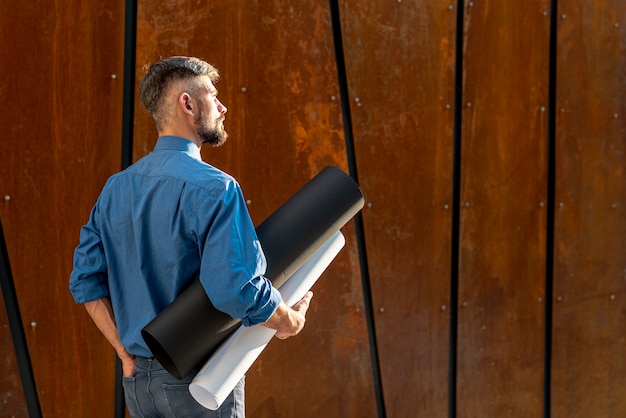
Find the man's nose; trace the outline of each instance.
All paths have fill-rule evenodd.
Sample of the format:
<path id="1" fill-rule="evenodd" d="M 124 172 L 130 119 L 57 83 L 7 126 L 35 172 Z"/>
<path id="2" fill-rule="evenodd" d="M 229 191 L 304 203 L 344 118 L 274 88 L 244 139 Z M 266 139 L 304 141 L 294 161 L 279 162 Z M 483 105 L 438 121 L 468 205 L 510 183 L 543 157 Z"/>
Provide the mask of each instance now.
<path id="1" fill-rule="evenodd" d="M 227 108 L 222 102 L 217 99 L 218 105 L 218 110 L 221 114 L 225 114 L 227 112 Z"/>

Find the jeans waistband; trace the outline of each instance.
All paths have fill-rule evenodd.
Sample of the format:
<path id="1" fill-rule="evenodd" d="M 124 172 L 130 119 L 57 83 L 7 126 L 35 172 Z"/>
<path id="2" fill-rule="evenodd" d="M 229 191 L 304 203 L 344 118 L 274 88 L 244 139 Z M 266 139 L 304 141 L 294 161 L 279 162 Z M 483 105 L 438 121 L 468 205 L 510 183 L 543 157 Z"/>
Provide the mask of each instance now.
<path id="1" fill-rule="evenodd" d="M 139 369 L 154 372 L 167 371 L 165 372 L 170 373 L 155 357 L 147 357 L 135 356 L 135 367 Z M 200 370 L 202 365 L 200 365 L 191 369 L 188 373 L 187 376 L 191 375 L 195 376 Z"/>
<path id="2" fill-rule="evenodd" d="M 139 356 L 135 356 L 135 367 L 142 369 L 151 370 L 155 370 L 164 369 L 164 368 L 155 357 L 150 357 L 148 358 Z"/>

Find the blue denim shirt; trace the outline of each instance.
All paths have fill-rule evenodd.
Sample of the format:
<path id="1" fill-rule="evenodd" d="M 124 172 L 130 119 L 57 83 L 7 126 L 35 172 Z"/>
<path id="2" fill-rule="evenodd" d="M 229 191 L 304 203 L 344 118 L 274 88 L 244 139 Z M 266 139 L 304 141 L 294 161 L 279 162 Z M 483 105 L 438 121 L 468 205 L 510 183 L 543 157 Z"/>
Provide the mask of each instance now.
<path id="1" fill-rule="evenodd" d="M 273 314 L 281 301 L 280 294 L 265 277 L 266 262 L 239 185 L 232 177 L 202 161 L 198 147 L 188 140 L 177 137 L 160 137 L 153 151 L 125 170 L 113 176 L 108 180 L 91 212 L 88 223 L 80 230 L 80 242 L 75 251 L 73 269 L 70 278 L 70 291 L 78 304 L 110 296 L 121 340 L 129 353 L 147 357 L 152 356 L 141 335 L 140 330 L 172 301 L 193 280 L 199 278 L 209 298 L 215 307 L 248 326 L 264 322 Z"/>

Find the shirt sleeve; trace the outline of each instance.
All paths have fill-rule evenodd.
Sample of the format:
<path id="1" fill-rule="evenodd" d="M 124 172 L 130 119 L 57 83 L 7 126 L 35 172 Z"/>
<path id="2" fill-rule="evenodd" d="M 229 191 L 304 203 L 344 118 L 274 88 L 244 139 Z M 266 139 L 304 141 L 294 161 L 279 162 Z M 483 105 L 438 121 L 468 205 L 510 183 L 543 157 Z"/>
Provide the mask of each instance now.
<path id="1" fill-rule="evenodd" d="M 234 318 L 239 318 L 246 327 L 266 322 L 282 302 L 281 295 L 264 275 L 266 268 L 266 260 L 251 220 L 241 190 L 233 180 L 227 187 L 222 197 L 209 217 L 201 251 L 200 280 L 209 298 L 214 306 Z"/>
<path id="2" fill-rule="evenodd" d="M 107 269 L 107 265 L 103 247 L 101 240 L 97 221 L 98 213 L 97 202 L 90 214 L 88 223 L 81 228 L 79 244 L 74 252 L 73 269 L 70 276 L 69 283 L 69 287 L 76 303 L 84 303 L 104 297 L 109 296 Z"/>

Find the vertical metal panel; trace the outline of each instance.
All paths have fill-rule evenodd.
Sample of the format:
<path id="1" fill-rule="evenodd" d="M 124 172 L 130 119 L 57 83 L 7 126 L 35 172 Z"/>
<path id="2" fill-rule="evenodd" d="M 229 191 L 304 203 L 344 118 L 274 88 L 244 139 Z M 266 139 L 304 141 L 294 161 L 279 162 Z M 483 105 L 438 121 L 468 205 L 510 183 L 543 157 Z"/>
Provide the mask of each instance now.
<path id="1" fill-rule="evenodd" d="M 114 354 L 82 308 L 75 305 L 68 290 L 68 278 L 79 229 L 84 222 L 106 177 L 119 169 L 121 98 L 121 71 L 123 2 L 110 0 L 96 3 L 71 1 L 61 3 L 42 1 L 15 4 L 3 2 L 0 8 L 0 25 L 3 29 L 3 41 L 0 47 L 1 94 L 6 104 L 0 118 L 7 131 L 0 144 L 0 196 L 11 196 L 0 207 L 16 288 L 43 413 L 47 417 L 89 417 L 95 410 L 104 415 L 112 409 L 114 365 Z"/>
<path id="2" fill-rule="evenodd" d="M 624 356 L 626 312 L 626 184 L 623 179 L 626 168 L 626 5 L 622 0 L 595 1 L 587 0 L 559 0 L 558 33 L 556 154 L 557 158 L 555 236 L 554 308 L 552 410 L 552 417 L 622 417 L 626 412 L 626 361 Z"/>
<path id="3" fill-rule="evenodd" d="M 41 410 L 30 359 L 30 353 L 28 348 L 21 318 L 21 314 L 15 288 L 5 239 L 2 225 L 0 221 L 0 286 L 9 326 L 11 334 L 5 341 L 12 339 L 12 344 L 6 344 L 13 346 L 19 372 L 19 379 L 22 387 L 28 413 L 31 418 L 41 418 Z M 15 392 L 9 391 L 5 396 L 7 407 L 11 408 L 13 403 L 19 401 L 19 397 L 16 399 L 11 399 Z"/>
<path id="4" fill-rule="evenodd" d="M 447 1 L 385 2 L 359 0 L 340 2 L 354 138 L 360 182 L 367 200 L 363 214 L 384 397 L 387 416 L 446 416 L 448 401 L 449 305 L 453 136 L 454 62 L 456 11 Z"/>
<path id="5" fill-rule="evenodd" d="M 28 415 L 26 402 L 21 382 L 20 372 L 16 358 L 16 354 L 13 345 L 11 341 L 12 335 L 6 310 L 3 295 L 0 294 L 0 341 L 3 341 L 0 345 L 0 405 L 2 405 L 1 411 L 3 415 L 19 417 Z"/>
<path id="6" fill-rule="evenodd" d="M 459 417 L 541 416 L 543 412 L 544 312 L 546 225 L 546 174 L 549 35 L 549 2 L 542 0 L 519 2 L 485 1 L 465 1 L 465 39 L 463 103 L 460 233 L 457 409 Z"/>
<path id="7" fill-rule="evenodd" d="M 182 0 L 139 1 L 138 13 L 137 65 L 139 78 L 143 73 L 140 67 L 161 57 L 178 54 L 199 56 L 214 64 L 223 76 L 217 84 L 220 98 L 228 108 L 225 126 L 231 136 L 222 148 L 203 148 L 206 161 L 234 175 L 242 185 L 254 222 L 259 223 L 326 165 L 346 166 L 328 3 L 318 0 L 293 5 L 278 1 L 254 1 L 208 2 L 198 7 Z M 302 417 L 336 416 L 349 417 L 367 416 L 375 409 L 365 323 L 362 312 L 361 289 L 353 227 L 350 223 L 344 230 L 348 241 L 346 247 L 314 288 L 315 294 L 304 333 L 290 340 L 272 342 L 247 375 L 247 417 L 297 416 Z M 135 160 L 153 148 L 156 132 L 147 113 L 138 103 L 135 127 Z"/>

